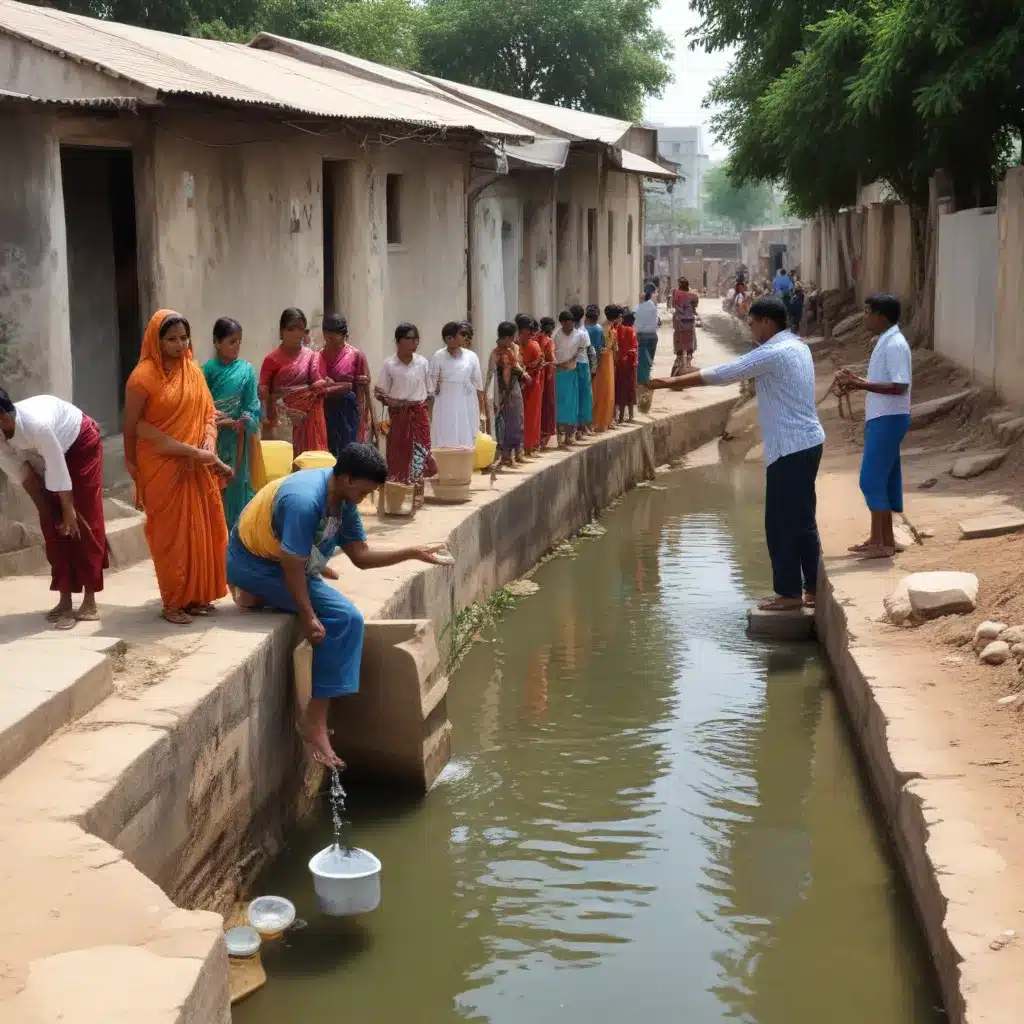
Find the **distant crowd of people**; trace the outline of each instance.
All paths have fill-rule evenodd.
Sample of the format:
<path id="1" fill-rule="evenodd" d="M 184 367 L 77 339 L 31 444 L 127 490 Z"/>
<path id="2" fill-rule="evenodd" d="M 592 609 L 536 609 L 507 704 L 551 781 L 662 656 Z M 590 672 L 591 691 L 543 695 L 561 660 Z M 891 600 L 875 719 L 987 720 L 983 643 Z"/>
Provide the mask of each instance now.
<path id="1" fill-rule="evenodd" d="M 754 302 L 762 296 L 770 295 L 780 299 L 786 311 L 788 328 L 795 334 L 799 335 L 806 301 L 805 285 L 789 271 L 780 267 L 772 281 L 754 282 L 748 286 L 745 271 L 741 270 L 737 273 L 735 284 L 728 291 L 723 301 L 723 309 L 742 319 L 747 317 Z"/>

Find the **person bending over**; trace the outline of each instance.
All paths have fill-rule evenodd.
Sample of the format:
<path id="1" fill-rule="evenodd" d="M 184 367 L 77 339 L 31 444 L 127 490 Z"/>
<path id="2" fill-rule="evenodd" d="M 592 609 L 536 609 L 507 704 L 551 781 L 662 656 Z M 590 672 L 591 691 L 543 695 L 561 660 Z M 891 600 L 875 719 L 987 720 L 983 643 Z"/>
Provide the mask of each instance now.
<path id="1" fill-rule="evenodd" d="M 387 480 L 387 464 L 377 449 L 366 443 L 351 443 L 341 450 L 333 468 L 301 471 L 268 484 L 255 495 L 232 530 L 227 553 L 227 576 L 237 605 L 248 610 L 268 606 L 298 614 L 303 634 L 313 647 L 312 696 L 299 728 L 316 761 L 328 767 L 345 767 L 329 741 L 328 714 L 331 699 L 358 692 L 364 628 L 364 618 L 350 599 L 325 581 L 339 578 L 327 563 L 339 547 L 358 569 L 380 568 L 411 560 L 441 565 L 436 554 L 444 545 L 432 545 L 377 552 L 369 547 L 357 505 Z"/>

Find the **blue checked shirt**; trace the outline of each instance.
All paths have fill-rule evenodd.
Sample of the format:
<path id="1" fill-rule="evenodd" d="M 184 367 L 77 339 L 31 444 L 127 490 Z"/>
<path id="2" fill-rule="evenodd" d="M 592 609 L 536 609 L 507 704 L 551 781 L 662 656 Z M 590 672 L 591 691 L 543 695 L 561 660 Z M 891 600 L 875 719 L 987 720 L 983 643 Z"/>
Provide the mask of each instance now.
<path id="1" fill-rule="evenodd" d="M 812 357 L 807 345 L 789 331 L 781 331 L 752 351 L 729 363 L 700 370 L 704 384 L 724 385 L 750 379 L 756 380 L 759 421 L 764 445 L 764 464 L 769 465 L 783 457 L 823 444 L 825 435 L 817 414 L 815 402 L 815 377 Z"/>

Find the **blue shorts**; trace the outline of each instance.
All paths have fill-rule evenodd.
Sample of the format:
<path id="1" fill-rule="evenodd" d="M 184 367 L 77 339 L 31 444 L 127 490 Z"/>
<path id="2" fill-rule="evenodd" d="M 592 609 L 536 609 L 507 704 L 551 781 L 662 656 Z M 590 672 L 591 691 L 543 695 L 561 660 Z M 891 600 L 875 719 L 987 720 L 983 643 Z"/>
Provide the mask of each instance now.
<path id="1" fill-rule="evenodd" d="M 897 414 L 873 418 L 865 422 L 864 445 L 859 483 L 869 509 L 876 512 L 887 511 L 903 513 L 903 495 L 900 453 L 900 445 L 909 428 L 910 414 Z"/>
<path id="2" fill-rule="evenodd" d="M 358 692 L 364 629 L 363 616 L 351 601 L 320 577 L 306 577 L 311 604 L 327 635 L 313 648 L 312 669 L 312 697 L 331 698 Z M 274 608 L 295 612 L 296 604 L 286 585 L 280 562 L 261 558 L 251 553 L 241 541 L 236 526 L 231 533 L 227 554 L 227 577 L 229 584 L 263 600 Z"/>

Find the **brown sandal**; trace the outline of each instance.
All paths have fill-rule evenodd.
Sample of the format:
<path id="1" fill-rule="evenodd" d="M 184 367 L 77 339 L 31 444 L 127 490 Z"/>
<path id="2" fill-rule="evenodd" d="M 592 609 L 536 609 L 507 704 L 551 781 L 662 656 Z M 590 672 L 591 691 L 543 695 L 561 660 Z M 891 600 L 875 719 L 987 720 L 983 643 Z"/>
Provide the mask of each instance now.
<path id="1" fill-rule="evenodd" d="M 184 626 L 192 624 L 193 620 L 191 615 L 181 609 L 171 609 L 163 608 L 161 616 L 164 620 L 171 624 Z"/>

